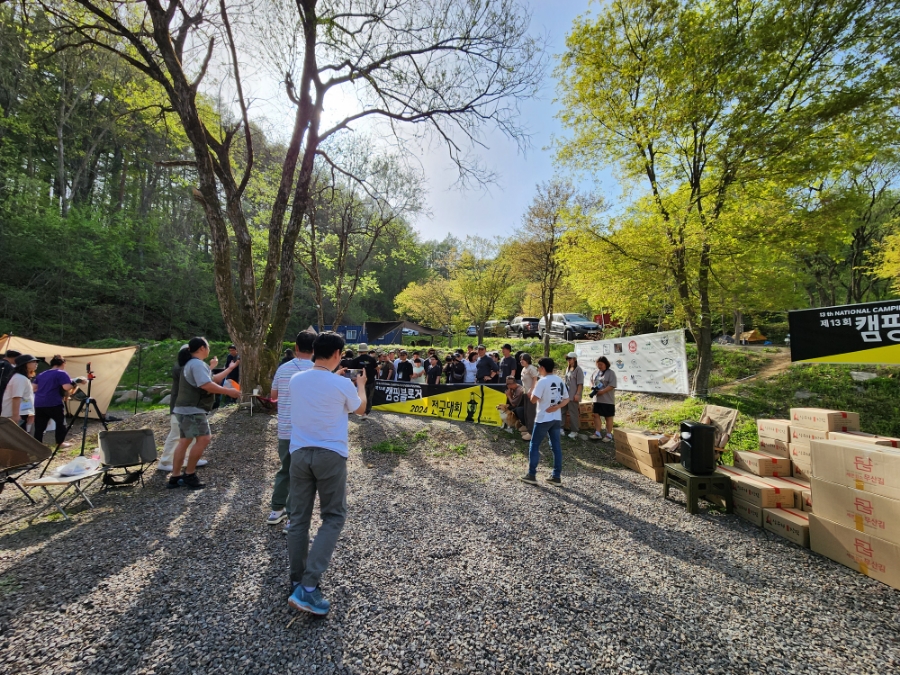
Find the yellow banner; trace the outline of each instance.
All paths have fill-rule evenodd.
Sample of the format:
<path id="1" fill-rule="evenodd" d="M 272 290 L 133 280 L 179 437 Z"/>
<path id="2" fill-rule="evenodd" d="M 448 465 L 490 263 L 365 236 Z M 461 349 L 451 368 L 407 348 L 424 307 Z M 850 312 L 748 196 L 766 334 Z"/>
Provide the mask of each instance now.
<path id="1" fill-rule="evenodd" d="M 502 420 L 496 406 L 507 403 L 505 395 L 498 391 L 483 386 L 474 386 L 444 392 L 427 397 L 373 406 L 373 410 L 416 415 L 502 427 Z"/>

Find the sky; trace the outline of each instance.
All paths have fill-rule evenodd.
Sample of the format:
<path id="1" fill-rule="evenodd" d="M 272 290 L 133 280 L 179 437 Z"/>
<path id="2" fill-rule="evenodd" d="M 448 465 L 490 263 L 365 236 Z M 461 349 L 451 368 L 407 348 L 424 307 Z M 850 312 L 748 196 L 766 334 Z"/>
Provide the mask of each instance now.
<path id="1" fill-rule="evenodd" d="M 499 174 L 498 181 L 482 190 L 453 188 L 458 174 L 443 150 L 438 149 L 422 159 L 429 190 L 427 199 L 430 215 L 416 218 L 412 223 L 424 239 L 444 239 L 449 233 L 461 238 L 468 235 L 508 237 L 521 223 L 522 217 L 535 196 L 537 184 L 553 178 L 555 170 L 551 145 L 553 138 L 566 135 L 556 115 L 558 107 L 553 101 L 556 96 L 556 83 L 552 73 L 574 19 L 588 11 L 588 0 L 533 0 L 530 4 L 532 12 L 532 32 L 548 35 L 551 58 L 540 98 L 526 101 L 522 104 L 522 123 L 532 132 L 531 147 L 524 154 L 520 153 L 515 142 L 495 130 L 485 136 L 486 149 L 480 149 L 477 154 L 484 163 Z M 579 182 L 583 188 L 596 190 L 613 202 L 621 189 L 608 169 Z"/>

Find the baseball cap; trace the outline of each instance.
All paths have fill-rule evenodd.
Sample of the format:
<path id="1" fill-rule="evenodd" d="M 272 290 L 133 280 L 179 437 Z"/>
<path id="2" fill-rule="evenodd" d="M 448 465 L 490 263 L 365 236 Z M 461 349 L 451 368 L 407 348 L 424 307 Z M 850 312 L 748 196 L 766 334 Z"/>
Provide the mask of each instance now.
<path id="1" fill-rule="evenodd" d="M 358 351 L 361 352 L 367 352 L 369 351 L 369 347 L 367 343 L 359 343 L 358 346 Z"/>
<path id="2" fill-rule="evenodd" d="M 577 354 L 574 352 L 569 352 L 566 356 L 566 358 L 577 358 Z"/>
<path id="3" fill-rule="evenodd" d="M 33 362 L 37 362 L 38 360 L 36 357 L 30 354 L 23 354 L 16 357 L 15 361 L 17 366 Z"/>
<path id="4" fill-rule="evenodd" d="M 476 348 L 477 350 L 481 350 L 486 349 L 484 345 L 483 344 L 479 344 Z"/>

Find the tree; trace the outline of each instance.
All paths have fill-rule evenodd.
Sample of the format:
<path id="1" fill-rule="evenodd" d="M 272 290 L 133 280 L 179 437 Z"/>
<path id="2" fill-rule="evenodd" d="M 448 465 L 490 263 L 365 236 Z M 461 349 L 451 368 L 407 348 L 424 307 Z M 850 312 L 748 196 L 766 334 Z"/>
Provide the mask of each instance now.
<path id="1" fill-rule="evenodd" d="M 497 255 L 501 245 L 500 241 L 492 241 L 484 238 L 471 236 L 466 238 L 459 256 L 452 269 L 452 280 L 466 313 L 477 327 L 479 343 L 484 340 L 484 323 L 492 318 L 498 304 L 503 296 L 509 292 L 509 279 L 511 264 L 507 258 Z"/>
<path id="2" fill-rule="evenodd" d="M 469 322 L 463 311 L 464 306 L 452 282 L 445 278 L 436 275 L 422 283 L 412 282 L 394 299 L 397 315 L 411 318 L 433 328 L 446 328 L 457 333 L 464 332 Z"/>
<path id="3" fill-rule="evenodd" d="M 609 255 L 632 260 L 637 267 L 656 267 L 660 287 L 671 283 L 682 316 L 698 344 L 699 360 L 692 387 L 698 395 L 706 395 L 712 363 L 711 324 L 715 282 L 712 271 L 717 235 L 724 227 L 723 215 L 746 188 L 754 183 L 773 180 L 788 188 L 800 187 L 840 161 L 838 140 L 891 104 L 897 59 L 898 1 L 833 0 L 824 2 L 726 0 L 675 2 L 651 0 L 614 0 L 597 16 L 577 19 L 558 70 L 563 107 L 562 120 L 574 135 L 560 145 L 559 160 L 575 168 L 587 170 L 613 162 L 627 181 L 644 185 L 655 213 L 653 231 L 659 242 L 650 249 L 625 246 L 608 232 L 596 234 Z M 655 250 L 655 261 L 648 258 L 648 250 Z"/>
<path id="4" fill-rule="evenodd" d="M 557 294 L 566 279 L 567 271 L 560 251 L 566 243 L 566 234 L 577 221 L 591 220 L 602 207 L 602 200 L 577 194 L 571 182 L 557 178 L 537 186 L 537 193 L 523 218 L 522 227 L 513 239 L 517 257 L 523 263 L 515 268 L 523 278 L 536 286 L 540 301 L 540 311 L 547 327 L 543 334 L 544 356 L 550 356 L 550 328 L 553 311 L 556 307 Z"/>
<path id="5" fill-rule="evenodd" d="M 239 43 L 253 29 L 252 8 L 224 0 L 212 6 L 205 0 L 74 0 L 70 3 L 39 0 L 71 44 L 91 44 L 124 60 L 162 87 L 189 142 L 193 157 L 175 159 L 196 169 L 195 198 L 202 207 L 210 230 L 218 300 L 228 332 L 242 353 L 242 387 L 250 389 L 273 372 L 294 297 L 296 244 L 312 202 L 317 157 L 341 174 L 343 168 L 330 157 L 323 144 L 366 119 L 383 119 L 395 143 L 402 145 L 410 139 L 435 138 L 445 145 L 464 178 L 477 175 L 477 168 L 465 154 L 466 143 L 475 142 L 487 122 L 514 138 L 524 138 L 516 122 L 516 100 L 532 93 L 540 81 L 543 67 L 539 44 L 527 36 L 528 16 L 514 0 L 386 0 L 376 5 L 355 0 L 272 2 L 256 9 L 280 13 L 278 21 L 264 21 L 255 48 L 277 52 L 283 46 L 292 61 L 282 62 L 286 95 L 295 107 L 293 128 L 283 156 L 278 187 L 270 206 L 262 274 L 256 272 L 253 237 L 244 204 L 245 191 L 254 174 L 255 154 Z M 217 128 L 202 111 L 198 98 L 207 73 L 217 66 L 229 74 L 237 120 Z M 323 110 L 339 89 L 356 96 L 360 108 L 329 125 L 323 123 Z"/>

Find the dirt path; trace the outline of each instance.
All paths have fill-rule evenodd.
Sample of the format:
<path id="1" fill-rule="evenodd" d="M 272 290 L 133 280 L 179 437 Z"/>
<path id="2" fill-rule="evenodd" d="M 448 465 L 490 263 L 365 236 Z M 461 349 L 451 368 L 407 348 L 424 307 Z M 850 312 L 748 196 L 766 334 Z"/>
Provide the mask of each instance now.
<path id="1" fill-rule="evenodd" d="M 716 393 L 722 393 L 733 391 L 744 384 L 752 381 L 769 379 L 789 369 L 791 365 L 790 351 L 779 349 L 777 353 L 768 354 L 769 360 L 757 373 L 747 378 L 732 382 L 713 389 Z"/>

